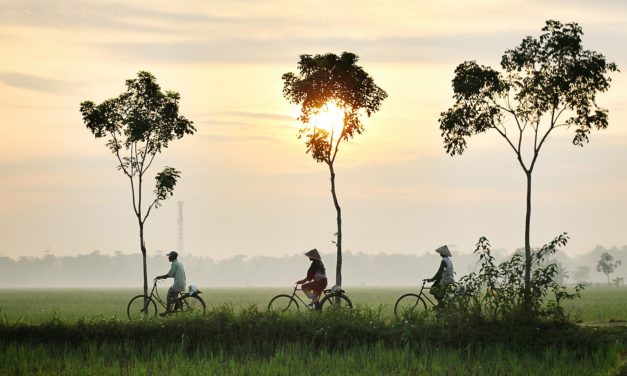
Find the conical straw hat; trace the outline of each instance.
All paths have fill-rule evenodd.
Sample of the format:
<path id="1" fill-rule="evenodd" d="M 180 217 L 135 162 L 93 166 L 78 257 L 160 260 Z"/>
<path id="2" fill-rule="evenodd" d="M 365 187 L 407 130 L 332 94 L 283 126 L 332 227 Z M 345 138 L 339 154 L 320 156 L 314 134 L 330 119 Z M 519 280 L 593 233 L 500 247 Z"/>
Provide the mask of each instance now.
<path id="1" fill-rule="evenodd" d="M 436 249 L 435 251 L 443 256 L 452 257 L 452 256 L 448 247 L 447 248 L 447 244 Z"/>
<path id="2" fill-rule="evenodd" d="M 305 253 L 305 257 L 306 256 L 313 259 L 320 260 L 321 262 L 321 257 L 317 249 L 313 249 Z"/>

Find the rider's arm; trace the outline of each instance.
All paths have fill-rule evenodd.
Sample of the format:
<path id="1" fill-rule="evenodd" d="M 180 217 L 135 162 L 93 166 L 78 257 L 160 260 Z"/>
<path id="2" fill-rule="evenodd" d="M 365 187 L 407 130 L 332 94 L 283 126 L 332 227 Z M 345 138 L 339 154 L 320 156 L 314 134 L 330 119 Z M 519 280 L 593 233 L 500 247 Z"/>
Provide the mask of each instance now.
<path id="1" fill-rule="evenodd" d="M 158 276 L 157 279 L 161 279 L 174 278 L 176 271 L 177 266 L 173 261 L 171 268 L 168 273 L 165 274 L 161 276 Z"/>
<path id="2" fill-rule="evenodd" d="M 298 284 L 302 284 L 312 279 L 308 277 L 310 276 L 305 277 L 305 278 L 298 281 L 297 282 Z"/>
<path id="3" fill-rule="evenodd" d="M 300 284 L 314 279 L 314 273 L 313 266 L 308 269 L 306 277 L 303 279 L 296 282 Z"/>
<path id="4" fill-rule="evenodd" d="M 446 264 L 443 259 L 438 270 L 435 275 L 435 276 L 428 280 L 430 282 L 439 282 L 442 276 L 444 268 L 446 267 Z"/>

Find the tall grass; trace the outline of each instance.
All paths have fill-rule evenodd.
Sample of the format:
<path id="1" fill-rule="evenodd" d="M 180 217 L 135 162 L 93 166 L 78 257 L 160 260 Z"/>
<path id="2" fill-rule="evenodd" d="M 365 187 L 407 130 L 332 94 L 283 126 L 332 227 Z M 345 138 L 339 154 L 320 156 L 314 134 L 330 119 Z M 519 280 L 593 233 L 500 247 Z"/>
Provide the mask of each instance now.
<path id="1" fill-rule="evenodd" d="M 358 346 L 342 351 L 332 351 L 308 345 L 282 345 L 269 354 L 249 353 L 245 347 L 233 352 L 199 350 L 189 353 L 172 344 L 156 348 L 144 349 L 122 344 L 115 345 L 90 342 L 77 346 L 61 346 L 12 344 L 0 346 L 4 358 L 0 365 L 0 374 L 27 375 L 49 374 L 80 375 L 90 374 L 97 375 L 193 375 L 197 374 L 210 375 L 406 375 L 604 375 L 619 374 L 620 346 L 612 345 L 589 352 L 575 352 L 562 348 L 548 349 L 540 354 L 513 351 L 503 347 L 491 345 L 480 348 L 458 349 L 423 347 L 418 350 L 408 347 L 390 348 L 379 345 L 368 345 Z"/>
<path id="2" fill-rule="evenodd" d="M 247 346 L 264 350 L 288 343 L 301 343 L 334 349 L 343 349 L 359 345 L 381 343 L 392 346 L 420 346 L 424 343 L 441 346 L 461 347 L 490 344 L 506 344 L 511 347 L 538 349 L 559 346 L 590 349 L 615 340 L 627 343 L 627 327 L 579 327 L 575 325 L 538 320 L 521 325 L 502 321 L 491 322 L 480 319 L 461 321 L 442 321 L 425 316 L 414 316 L 400 321 L 387 319 L 378 310 L 366 309 L 340 310 L 320 313 L 313 311 L 302 314 L 278 314 L 252 306 L 237 312 L 227 305 L 220 309 L 211 311 L 202 319 L 173 318 L 165 320 L 158 318 L 145 321 L 134 321 L 100 318 L 67 321 L 61 316 L 54 316 L 46 322 L 31 324 L 19 321 L 4 320 L 0 325 L 0 341 L 11 342 L 53 343 L 81 343 L 94 340 L 104 342 L 125 342 L 149 345 L 155 343 L 184 344 L 189 351 L 202 347 L 226 349 Z"/>
<path id="3" fill-rule="evenodd" d="M 371 375 L 387 374 L 398 375 L 609 375 L 627 371 L 620 358 L 627 348 L 627 327 L 593 328 L 539 321 L 522 326 L 501 322 L 476 321 L 471 324 L 439 321 L 420 316 L 400 321 L 389 319 L 378 310 L 360 308 L 345 311 L 309 312 L 298 314 L 279 314 L 252 306 L 239 310 L 224 305 L 201 319 L 172 318 L 130 322 L 124 319 L 98 317 L 89 319 L 65 320 L 60 314 L 36 324 L 6 319 L 0 323 L 0 374 L 60 374 L 69 375 L 98 374 L 210 374 L 267 375 L 317 374 L 340 375 L 350 374 Z"/>

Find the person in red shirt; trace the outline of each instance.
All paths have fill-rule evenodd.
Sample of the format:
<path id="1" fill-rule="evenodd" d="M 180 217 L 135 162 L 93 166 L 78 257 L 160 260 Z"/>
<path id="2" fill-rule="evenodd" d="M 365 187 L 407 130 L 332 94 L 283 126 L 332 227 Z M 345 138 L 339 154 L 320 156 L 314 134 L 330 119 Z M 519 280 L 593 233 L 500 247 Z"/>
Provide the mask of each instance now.
<path id="1" fill-rule="evenodd" d="M 311 265 L 308 270 L 305 278 L 296 282 L 298 284 L 302 284 L 302 290 L 312 300 L 309 306 L 315 306 L 316 309 L 319 309 L 319 300 L 321 295 L 327 284 L 326 271 L 321 259 L 319 252 L 315 248 L 305 253 L 305 255 L 311 260 Z"/>

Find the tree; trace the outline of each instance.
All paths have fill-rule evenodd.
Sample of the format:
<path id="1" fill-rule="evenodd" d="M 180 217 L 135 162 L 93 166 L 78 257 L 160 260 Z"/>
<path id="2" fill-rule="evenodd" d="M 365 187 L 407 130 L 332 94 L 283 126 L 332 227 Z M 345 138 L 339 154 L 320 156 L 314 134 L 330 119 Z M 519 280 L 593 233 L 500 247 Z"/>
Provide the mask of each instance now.
<path id="1" fill-rule="evenodd" d="M 173 195 L 175 185 L 180 177 L 180 171 L 168 166 L 155 175 L 154 198 L 144 210 L 143 186 L 146 173 L 151 166 L 156 156 L 174 140 L 195 132 L 193 123 L 179 114 L 179 105 L 180 95 L 173 91 L 162 92 L 153 75 L 148 72 L 140 71 L 135 79 L 126 80 L 127 91 L 115 98 L 109 99 L 97 105 L 90 101 L 82 102 L 80 108 L 86 127 L 98 138 L 107 137 L 106 145 L 119 161 L 117 168 L 127 176 L 130 182 L 133 209 L 139 225 L 140 247 L 143 263 L 143 272 L 144 294 L 148 295 L 146 256 L 146 248 L 144 238 L 144 226 L 152 209 L 160 206 L 162 201 Z"/>
<path id="2" fill-rule="evenodd" d="M 554 282 L 558 284 L 559 285 L 564 285 L 566 281 L 570 276 L 568 271 L 564 265 L 560 262 L 556 260 L 552 260 L 552 263 L 555 264 L 556 272 L 554 278 Z"/>
<path id="3" fill-rule="evenodd" d="M 622 264 L 621 260 L 614 260 L 613 256 L 607 252 L 603 252 L 597 265 L 597 271 L 607 275 L 608 285 L 610 285 L 610 276 L 614 271 L 616 267 Z"/>
<path id="4" fill-rule="evenodd" d="M 574 278 L 576 282 L 581 283 L 587 282 L 589 279 L 590 272 L 590 268 L 587 266 L 579 266 L 577 270 L 574 274 Z"/>
<path id="5" fill-rule="evenodd" d="M 336 193 L 334 164 L 342 141 L 348 141 L 365 130 L 361 118 L 364 113 L 369 117 L 380 108 L 381 102 L 387 97 L 387 93 L 376 85 L 373 79 L 357 64 L 358 58 L 354 53 L 345 52 L 340 56 L 330 53 L 323 55 L 301 55 L 298 65 L 299 74 L 287 73 L 282 76 L 284 83 L 283 94 L 290 102 L 301 106 L 300 120 L 303 124 L 298 133 L 298 139 L 304 137 L 307 150 L 317 163 L 324 163 L 328 166 L 330 174 L 332 199 L 337 213 L 337 231 L 336 246 L 337 250 L 336 285 L 341 286 L 342 248 L 342 226 L 341 209 Z M 329 106 L 336 106 L 341 112 L 343 118 L 341 128 L 323 129 L 310 122 L 311 118 L 320 114 L 329 109 Z"/>
<path id="6" fill-rule="evenodd" d="M 620 287 L 622 284 L 624 280 L 624 278 L 622 277 L 617 277 L 612 280 L 612 282 L 617 286 L 615 287 Z"/>
<path id="7" fill-rule="evenodd" d="M 539 38 L 526 37 L 518 47 L 506 51 L 501 60 L 502 73 L 468 60 L 456 67 L 453 83 L 455 105 L 440 115 L 439 124 L 446 151 L 450 155 L 462 154 L 467 146 L 467 138 L 493 129 L 514 153 L 526 177 L 525 254 L 525 288 L 529 296 L 532 255 L 530 240 L 532 174 L 542 147 L 556 128 L 574 128 L 573 145 L 581 146 L 587 143 L 592 129 L 605 129 L 608 125 L 608 112 L 596 104 L 597 93 L 607 91 L 610 86 L 609 72 L 618 71 L 615 63 L 608 63 L 603 55 L 593 51 L 583 49 L 581 40 L 582 28 L 576 23 L 563 24 L 557 21 L 548 20 Z"/>

